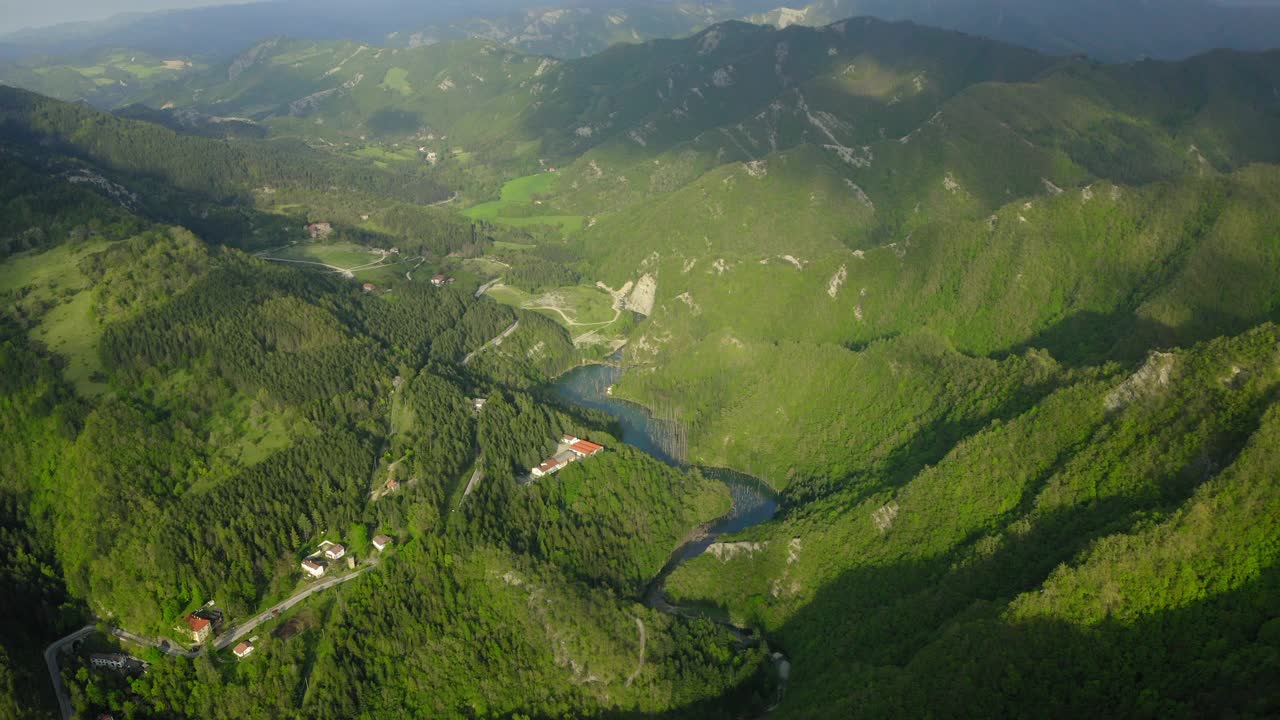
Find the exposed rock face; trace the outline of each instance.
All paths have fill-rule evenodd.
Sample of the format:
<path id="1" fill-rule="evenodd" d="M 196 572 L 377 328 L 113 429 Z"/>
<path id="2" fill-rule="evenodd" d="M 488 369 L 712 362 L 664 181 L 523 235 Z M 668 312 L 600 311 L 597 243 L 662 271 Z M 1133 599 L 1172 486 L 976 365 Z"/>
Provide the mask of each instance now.
<path id="1" fill-rule="evenodd" d="M 896 501 L 891 501 L 872 513 L 872 520 L 879 532 L 884 533 L 890 528 L 901 510 Z"/>
<path id="2" fill-rule="evenodd" d="M 1104 403 L 1107 411 L 1117 411 L 1142 398 L 1151 396 L 1160 389 L 1170 385 L 1171 376 L 1176 364 L 1176 356 L 1171 353 L 1153 352 L 1141 368 L 1105 397 Z"/>
<path id="3" fill-rule="evenodd" d="M 255 64 L 261 59 L 265 52 L 275 47 L 279 42 L 279 38 L 274 38 L 258 44 L 233 60 L 228 70 L 228 81 L 233 82 L 244 72 Z"/>
<path id="4" fill-rule="evenodd" d="M 644 274 L 636 283 L 627 300 L 627 308 L 643 315 L 651 315 L 654 307 L 657 287 L 657 281 L 651 274 Z"/>
<path id="5" fill-rule="evenodd" d="M 319 107 L 319 103 L 326 98 L 339 92 L 339 88 L 333 88 L 315 93 L 291 102 L 289 106 L 289 114 L 296 117 L 305 115 Z"/>
<path id="6" fill-rule="evenodd" d="M 744 542 L 714 543 L 708 547 L 706 552 L 712 555 L 723 563 L 741 556 L 750 556 L 765 549 L 769 544 L 765 542 Z"/>

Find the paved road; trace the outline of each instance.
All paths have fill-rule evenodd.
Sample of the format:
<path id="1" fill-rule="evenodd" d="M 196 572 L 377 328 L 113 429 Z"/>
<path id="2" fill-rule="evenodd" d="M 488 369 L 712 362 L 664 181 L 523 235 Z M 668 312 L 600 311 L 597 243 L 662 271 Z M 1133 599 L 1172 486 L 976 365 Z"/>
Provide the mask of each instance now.
<path id="1" fill-rule="evenodd" d="M 463 359 L 462 364 L 467 365 L 477 355 L 481 352 L 490 347 L 501 343 L 506 338 L 512 334 L 519 327 L 519 319 L 500 334 L 476 350 L 470 353 Z"/>
<path id="2" fill-rule="evenodd" d="M 47 666 L 58 702 L 61 716 L 64 720 L 72 720 L 74 709 L 62 678 L 58 661 L 58 656 L 64 647 L 91 634 L 96 629 L 96 625 L 88 625 L 50 644 L 44 652 L 45 661 Z"/>
<path id="3" fill-rule="evenodd" d="M 343 576 L 333 576 L 318 581 L 309 587 L 284 600 L 250 619 L 246 624 L 238 626 L 234 625 L 214 640 L 214 647 L 220 651 L 251 632 L 264 622 L 273 618 L 277 611 L 281 613 L 316 593 L 354 579 L 378 565 L 378 560 L 371 560 L 367 565 L 356 571 Z"/>
<path id="4" fill-rule="evenodd" d="M 254 617 L 242 626 L 234 626 L 214 640 L 214 646 L 218 651 L 224 649 L 251 632 L 264 622 L 272 618 L 276 611 L 283 612 L 316 593 L 356 578 L 376 566 L 379 561 L 371 560 L 365 567 L 346 575 L 329 577 L 319 581 Z M 70 697 L 63 682 L 58 661 L 59 653 L 67 646 L 87 636 L 96 630 L 96 625 L 88 625 L 48 645 L 44 653 L 45 660 L 63 720 L 72 720 L 74 712 Z M 168 641 L 143 636 L 118 628 L 110 630 L 114 636 L 136 644 L 155 648 L 171 656 L 193 658 L 198 656 L 204 649 L 185 650 Z"/>
<path id="5" fill-rule="evenodd" d="M 491 288 L 498 284 L 503 278 L 499 277 L 485 283 L 478 289 L 474 295 L 477 300 Z"/>

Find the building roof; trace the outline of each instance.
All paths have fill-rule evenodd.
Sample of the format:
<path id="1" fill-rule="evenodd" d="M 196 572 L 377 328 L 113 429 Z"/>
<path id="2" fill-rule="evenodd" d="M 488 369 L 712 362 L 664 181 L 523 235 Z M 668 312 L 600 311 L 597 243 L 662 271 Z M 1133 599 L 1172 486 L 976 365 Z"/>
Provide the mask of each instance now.
<path id="1" fill-rule="evenodd" d="M 184 618 L 189 629 L 193 632 L 199 632 L 210 625 L 210 621 L 208 619 L 191 614 L 189 614 Z"/>
<path id="2" fill-rule="evenodd" d="M 324 566 L 310 559 L 306 559 L 302 561 L 302 566 L 309 569 L 320 569 Z"/>
<path id="3" fill-rule="evenodd" d="M 578 441 L 570 445 L 570 449 L 581 454 L 589 455 L 603 450 L 603 446 L 586 440 L 578 440 Z"/>
<path id="4" fill-rule="evenodd" d="M 340 544 L 334 544 L 325 549 L 325 553 L 328 555 L 340 555 L 345 553 L 345 547 Z"/>
<path id="5" fill-rule="evenodd" d="M 378 535 L 374 537 L 372 542 L 376 545 L 386 545 L 392 543 L 392 538 L 386 535 Z"/>
<path id="6" fill-rule="evenodd" d="M 253 646 L 247 641 L 243 641 L 236 645 L 233 651 L 237 656 L 241 656 L 252 650 Z"/>
<path id="7" fill-rule="evenodd" d="M 544 473 L 552 471 L 559 468 L 562 464 L 555 458 L 551 458 L 546 460 L 538 466 L 538 470 Z"/>

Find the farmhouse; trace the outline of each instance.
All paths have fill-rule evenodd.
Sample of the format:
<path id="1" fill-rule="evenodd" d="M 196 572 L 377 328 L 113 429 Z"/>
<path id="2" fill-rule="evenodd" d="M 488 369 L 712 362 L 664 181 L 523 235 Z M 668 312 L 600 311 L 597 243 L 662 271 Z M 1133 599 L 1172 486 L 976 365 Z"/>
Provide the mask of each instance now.
<path id="1" fill-rule="evenodd" d="M 233 653 L 237 658 L 242 659 L 250 654 L 254 651 L 254 647 L 250 642 L 242 641 L 233 648 Z"/>
<path id="2" fill-rule="evenodd" d="M 393 542 L 392 538 L 386 535 L 378 535 L 373 538 L 372 543 L 375 549 L 379 552 L 383 551 L 385 548 Z"/>
<path id="3" fill-rule="evenodd" d="M 202 643 L 207 639 L 211 631 L 211 622 L 206 618 L 192 614 L 188 614 L 185 618 L 186 625 L 195 643 Z"/>
<path id="4" fill-rule="evenodd" d="M 551 474 L 560 470 L 564 465 L 554 458 L 550 458 L 531 470 L 531 474 L 535 477 L 542 477 Z"/>
<path id="5" fill-rule="evenodd" d="M 330 544 L 324 551 L 325 557 L 332 560 L 336 560 L 342 558 L 345 554 L 345 547 L 340 544 Z"/>
<path id="6" fill-rule="evenodd" d="M 301 565 L 302 569 L 313 577 L 318 578 L 324 575 L 326 567 L 310 559 L 307 559 L 302 561 Z"/>
<path id="7" fill-rule="evenodd" d="M 319 222 L 310 224 L 305 227 L 311 238 L 315 239 L 326 236 L 332 233 L 332 227 L 330 222 Z"/>
<path id="8" fill-rule="evenodd" d="M 376 290 L 376 285 L 372 283 L 367 282 L 362 285 L 363 292 L 370 293 Z"/>
<path id="9" fill-rule="evenodd" d="M 431 278 L 431 282 L 433 286 L 439 287 L 443 286 L 447 282 L 447 277 L 442 274 L 436 274 Z"/>
<path id="10" fill-rule="evenodd" d="M 604 446 L 566 434 L 560 440 L 556 454 L 531 470 L 530 475 L 535 478 L 540 478 L 558 471 L 567 465 L 580 459 L 593 456 L 603 451 Z"/>

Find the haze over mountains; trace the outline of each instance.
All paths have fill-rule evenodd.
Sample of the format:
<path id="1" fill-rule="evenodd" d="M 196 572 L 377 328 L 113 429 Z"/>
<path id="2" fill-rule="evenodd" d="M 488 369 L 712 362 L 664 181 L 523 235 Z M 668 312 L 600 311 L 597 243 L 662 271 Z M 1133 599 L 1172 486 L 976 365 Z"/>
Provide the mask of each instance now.
<path id="1" fill-rule="evenodd" d="M 1142 57 L 1179 58 L 1216 48 L 1266 49 L 1280 30 L 1280 9 L 1262 4 L 1227 4 L 1204 0 L 1089 0 L 1067 3 L 1051 0 L 822 0 L 793 8 L 776 0 L 655 1 L 603 0 L 567 3 L 502 0 L 411 2 L 404 0 L 373 0 L 369 2 L 281 0 L 122 16 L 106 22 L 72 24 L 20 32 L 0 38 L 0 57 L 15 58 L 32 55 L 71 55 L 94 50 L 121 47 L 168 55 L 222 56 L 245 49 L 245 27 L 258 37 L 285 36 L 303 39 L 349 39 L 382 46 L 408 46 L 466 37 L 482 37 L 511 45 L 525 51 L 562 57 L 576 57 L 601 51 L 613 43 L 687 35 L 724 20 L 741 19 L 781 26 L 792 24 L 823 25 L 843 18 L 865 15 L 963 31 L 1055 54 L 1085 53 L 1104 60 L 1128 60 Z"/>
<path id="2" fill-rule="evenodd" d="M 279 4 L 154 15 L 75 35 L 22 38 L 83 51 L 8 64 L 0 103 L 0 431 L 0 536 L 13 551 L 0 557 L 0 714 L 50 718 L 57 699 L 21 691 L 50 685 L 42 651 L 92 621 L 131 631 L 142 645 L 99 632 L 81 649 L 55 653 L 74 713 L 166 718 L 531 717 L 1275 717 L 1280 711 L 1280 117 L 1280 50 L 1264 49 L 1270 10 L 1224 10 L 1201 3 L 903 2 L 822 3 L 788 12 L 765 3 L 594 3 L 553 10 L 494 3 L 376 4 L 358 22 L 347 5 Z M 190 658 L 159 651 L 192 643 L 182 619 L 211 602 L 232 627 L 263 617 L 250 658 L 197 644 Z M 343 542 L 363 573 L 273 616 L 267 609 L 313 586 L 298 568 L 321 541 Z M 597 440 L 607 451 L 536 479 L 529 471 L 562 450 L 564 434 Z M 122 675 L 91 667 L 88 652 L 119 650 L 152 662 L 146 675 Z M 717 520 L 750 495 L 779 505 L 720 537 Z M 201 54 L 179 51 L 186 22 L 208 29 Z"/>

